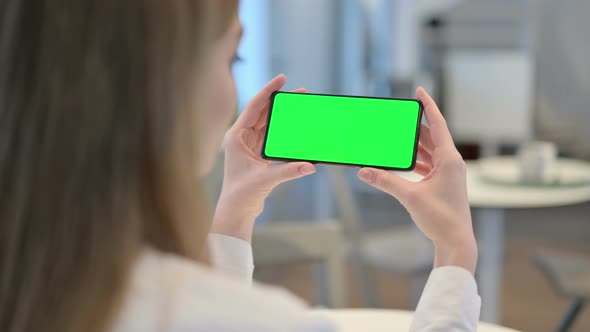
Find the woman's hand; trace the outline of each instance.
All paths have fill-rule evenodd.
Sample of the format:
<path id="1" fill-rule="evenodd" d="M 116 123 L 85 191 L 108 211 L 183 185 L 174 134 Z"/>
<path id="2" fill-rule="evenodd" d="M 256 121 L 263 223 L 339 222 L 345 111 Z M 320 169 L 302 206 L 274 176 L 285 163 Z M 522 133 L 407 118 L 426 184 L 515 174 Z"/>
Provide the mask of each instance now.
<path id="1" fill-rule="evenodd" d="M 435 248 L 435 259 L 434 266 L 455 265 L 461 266 L 474 273 L 477 261 L 477 247 L 474 236 L 466 185 L 466 166 L 454 144 L 446 123 L 436 104 L 423 88 L 418 88 L 417 96 L 424 106 L 424 110 L 429 126 L 422 124 L 421 129 L 418 153 L 422 160 L 417 162 L 415 172 L 425 176 L 420 182 L 411 182 L 384 170 L 369 168 L 363 168 L 359 170 L 358 175 L 360 179 L 377 188 L 392 195 L 407 209 L 415 223 L 434 244 Z"/>
<path id="2" fill-rule="evenodd" d="M 315 166 L 307 162 L 274 163 L 270 161 L 262 159 L 260 155 L 265 134 L 270 98 L 272 93 L 281 89 L 286 81 L 285 75 L 279 75 L 272 80 L 251 100 L 235 123 L 225 135 L 225 164 L 223 184 L 212 227 L 212 232 L 233 236 L 250 241 L 255 219 L 263 210 L 265 199 L 275 187 L 284 182 L 311 174 L 316 171 Z M 303 88 L 294 92 L 306 92 Z"/>

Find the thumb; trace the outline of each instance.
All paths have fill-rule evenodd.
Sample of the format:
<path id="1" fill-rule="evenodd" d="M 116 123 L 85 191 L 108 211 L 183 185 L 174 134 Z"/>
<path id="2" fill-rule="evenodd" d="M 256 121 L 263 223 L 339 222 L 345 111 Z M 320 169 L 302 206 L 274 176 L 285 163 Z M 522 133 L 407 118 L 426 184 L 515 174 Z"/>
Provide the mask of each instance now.
<path id="1" fill-rule="evenodd" d="M 405 197 L 410 190 L 413 183 L 398 176 L 381 169 L 369 168 L 361 168 L 358 173 L 358 177 L 363 181 L 372 186 L 393 196 L 401 202 L 405 199 Z"/>
<path id="2" fill-rule="evenodd" d="M 316 169 L 314 165 L 308 162 L 288 162 L 284 163 L 280 163 L 274 164 L 269 165 L 268 169 L 265 175 L 265 183 L 275 186 L 281 183 L 315 173 Z"/>

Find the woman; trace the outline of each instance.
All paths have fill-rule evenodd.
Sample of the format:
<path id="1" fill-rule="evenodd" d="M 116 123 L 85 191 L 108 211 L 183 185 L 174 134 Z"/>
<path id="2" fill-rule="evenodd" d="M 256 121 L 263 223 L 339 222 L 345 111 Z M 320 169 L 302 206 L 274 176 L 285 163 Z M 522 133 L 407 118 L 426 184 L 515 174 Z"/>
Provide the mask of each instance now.
<path id="1" fill-rule="evenodd" d="M 114 1 L 110 0 L 5 0 L 0 3 L 0 330 L 6 332 L 37 331 L 335 331 L 330 322 L 306 313 L 306 305 L 285 292 L 250 283 L 253 270 L 250 241 L 255 218 L 262 212 L 265 198 L 280 183 L 314 173 L 314 165 L 304 162 L 274 164 L 258 158 L 269 96 L 285 84 L 285 76 L 274 78 L 250 103 L 226 135 L 226 159 L 224 184 L 211 226 L 199 188 L 198 178 L 208 173 L 237 103 L 231 69 L 241 32 L 235 0 Z M 474 330 L 480 306 L 473 275 L 477 257 L 465 187 L 465 166 L 455 148 L 444 121 L 433 100 L 422 90 L 417 90 L 431 128 L 423 127 L 417 172 L 427 175 L 421 183 L 410 183 L 382 170 L 361 168 L 359 178 L 399 199 L 435 246 L 435 266 L 416 314 L 413 331 Z"/>

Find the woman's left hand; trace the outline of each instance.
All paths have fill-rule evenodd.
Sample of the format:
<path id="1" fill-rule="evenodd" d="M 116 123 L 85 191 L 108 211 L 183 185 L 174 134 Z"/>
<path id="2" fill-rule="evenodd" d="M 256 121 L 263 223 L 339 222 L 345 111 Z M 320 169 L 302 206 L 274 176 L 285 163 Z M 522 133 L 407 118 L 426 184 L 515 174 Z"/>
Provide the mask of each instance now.
<path id="1" fill-rule="evenodd" d="M 260 155 L 266 130 L 270 99 L 272 93 L 281 89 L 286 81 L 286 77 L 281 74 L 272 80 L 251 100 L 235 123 L 228 131 L 225 136 L 225 160 L 223 186 L 216 210 L 212 227 L 212 232 L 236 237 L 250 241 L 255 219 L 263 211 L 265 199 L 275 187 L 284 182 L 312 174 L 316 171 L 315 166 L 308 162 L 274 163 L 268 160 L 262 159 Z M 294 92 L 306 92 L 303 88 Z"/>

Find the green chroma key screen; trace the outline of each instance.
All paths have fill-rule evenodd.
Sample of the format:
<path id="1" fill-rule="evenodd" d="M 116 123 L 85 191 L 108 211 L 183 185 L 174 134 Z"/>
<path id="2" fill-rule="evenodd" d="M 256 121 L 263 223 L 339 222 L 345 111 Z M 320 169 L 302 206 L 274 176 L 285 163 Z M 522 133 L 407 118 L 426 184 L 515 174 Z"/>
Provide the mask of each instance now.
<path id="1" fill-rule="evenodd" d="M 290 160 L 297 160 L 343 164 L 407 170 L 413 169 L 415 163 L 420 121 L 422 110 L 421 104 L 416 100 L 411 100 L 345 96 L 276 92 L 271 98 L 271 102 L 266 137 L 261 156 L 267 159 Z"/>

